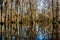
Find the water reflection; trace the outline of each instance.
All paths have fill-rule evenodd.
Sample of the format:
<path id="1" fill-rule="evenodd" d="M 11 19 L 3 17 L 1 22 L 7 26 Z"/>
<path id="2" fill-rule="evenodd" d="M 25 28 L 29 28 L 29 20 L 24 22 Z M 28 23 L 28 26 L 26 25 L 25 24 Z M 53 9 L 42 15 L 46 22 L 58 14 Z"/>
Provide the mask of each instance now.
<path id="1" fill-rule="evenodd" d="M 48 40 L 49 37 L 48 34 L 49 36 L 48 31 L 45 30 L 45 28 L 40 26 L 40 25 L 36 23 L 32 25 L 32 29 L 31 26 L 31 24 L 26 25 L 24 24 L 11 24 L 3 25 L 2 28 L 2 40 Z"/>
<path id="2" fill-rule="evenodd" d="M 40 30 L 37 35 L 37 39 L 35 40 L 48 40 L 49 36 L 48 37 L 48 33 L 44 28 L 40 27 Z"/>
<path id="3" fill-rule="evenodd" d="M 4 40 L 4 34 L 2 32 L 2 40 Z"/>

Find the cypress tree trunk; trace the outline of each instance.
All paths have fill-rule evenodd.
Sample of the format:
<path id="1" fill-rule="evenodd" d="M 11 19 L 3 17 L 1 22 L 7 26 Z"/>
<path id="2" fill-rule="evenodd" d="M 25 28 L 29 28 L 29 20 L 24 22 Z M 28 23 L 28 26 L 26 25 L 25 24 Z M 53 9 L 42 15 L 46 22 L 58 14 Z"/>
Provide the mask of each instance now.
<path id="1" fill-rule="evenodd" d="M 52 11 L 53 15 L 53 19 L 52 23 L 53 23 L 52 35 L 52 39 L 54 39 L 54 34 L 56 38 L 57 40 L 58 38 L 58 19 L 57 21 L 58 17 L 58 10 L 59 12 L 58 4 L 58 0 L 56 0 L 53 1 L 53 0 L 52 1 Z M 56 3 L 54 6 L 54 2 L 55 1 L 56 1 L 55 4 Z M 56 6 L 55 7 L 55 5 L 56 5 Z M 56 9 L 55 10 L 55 8 L 56 8 Z"/>
<path id="2" fill-rule="evenodd" d="M 58 0 L 57 0 L 56 5 L 56 23 L 57 21 L 58 23 L 58 15 L 59 11 L 58 4 Z M 58 30 L 59 24 L 57 23 L 56 25 L 56 39 L 58 39 Z"/>

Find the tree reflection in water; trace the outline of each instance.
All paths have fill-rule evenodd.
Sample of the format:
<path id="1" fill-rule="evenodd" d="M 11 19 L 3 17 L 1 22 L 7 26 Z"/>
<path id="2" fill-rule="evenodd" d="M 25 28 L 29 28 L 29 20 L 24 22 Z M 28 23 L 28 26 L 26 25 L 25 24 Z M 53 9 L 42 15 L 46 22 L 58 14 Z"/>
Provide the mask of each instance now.
<path id="1" fill-rule="evenodd" d="M 4 40 L 4 34 L 2 34 L 2 40 Z"/>
<path id="2" fill-rule="evenodd" d="M 8 40 L 10 39 L 11 40 L 12 37 L 12 40 L 17 40 L 20 39 L 20 40 L 24 40 L 27 39 L 27 40 L 32 40 L 33 39 L 35 40 L 36 39 L 36 40 L 48 40 L 48 33 L 47 30 L 44 28 L 43 27 L 39 27 L 38 23 L 37 25 L 35 25 L 36 30 L 34 30 L 34 33 L 32 34 L 32 32 L 31 32 L 32 35 L 31 35 L 32 38 L 31 39 L 29 35 L 30 35 L 30 31 L 29 30 L 29 28 L 25 24 L 21 30 L 21 25 L 19 24 L 19 25 L 18 24 L 16 28 L 17 31 L 16 31 L 16 33 L 14 31 L 15 31 L 14 29 L 11 30 L 10 28 L 9 29 L 7 28 L 7 32 L 9 30 L 9 31 L 13 31 L 14 32 L 8 33 L 9 35 L 8 36 L 9 39 Z M 2 40 L 5 40 L 4 37 L 6 37 L 7 35 L 4 35 L 4 32 L 2 32 Z M 35 32 L 37 33 L 37 37 L 36 34 L 34 35 Z M 11 24 L 11 27 L 13 27 Z M 18 34 L 16 34 L 17 32 Z M 33 38 L 34 36 L 35 38 Z M 6 27 L 7 27 L 7 24 Z M 15 25 L 14 28 L 15 28 Z M 18 35 L 16 36 L 16 35 Z M 18 37 L 20 37 L 18 38 Z M 15 24 L 16 25 L 16 24 Z M 30 26 L 29 26 L 30 27 Z M 4 28 L 4 27 L 3 28 Z M 5 31 L 6 32 L 6 31 Z M 14 34 L 13 34 L 14 33 Z M 16 34 L 16 35 L 15 35 Z M 22 35 L 22 36 L 21 36 Z M 36 37 L 35 36 L 36 36 Z"/>
<path id="3" fill-rule="evenodd" d="M 48 40 L 49 36 L 48 38 L 48 33 L 45 29 L 41 27 L 39 32 L 38 32 L 36 40 Z"/>

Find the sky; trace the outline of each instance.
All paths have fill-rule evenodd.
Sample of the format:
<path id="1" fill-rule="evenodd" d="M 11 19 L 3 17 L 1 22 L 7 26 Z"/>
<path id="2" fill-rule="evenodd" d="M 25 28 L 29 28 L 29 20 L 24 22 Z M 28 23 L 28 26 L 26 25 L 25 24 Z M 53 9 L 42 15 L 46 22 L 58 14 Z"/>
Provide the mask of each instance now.
<path id="1" fill-rule="evenodd" d="M 42 13 L 42 10 L 47 10 L 48 6 L 49 5 L 47 1 L 43 0 L 37 0 L 37 9 L 41 11 Z"/>

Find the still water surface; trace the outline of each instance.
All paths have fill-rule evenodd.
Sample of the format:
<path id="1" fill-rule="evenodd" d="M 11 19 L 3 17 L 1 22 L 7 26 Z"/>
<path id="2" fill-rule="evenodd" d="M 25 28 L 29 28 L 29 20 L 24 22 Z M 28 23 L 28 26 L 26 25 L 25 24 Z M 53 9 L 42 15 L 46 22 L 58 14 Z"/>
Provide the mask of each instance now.
<path id="1" fill-rule="evenodd" d="M 52 37 L 49 36 L 49 33 L 46 28 L 42 27 L 42 25 L 36 23 L 32 25 L 31 24 L 25 25 L 27 24 L 6 24 L 1 26 L 2 30 L 1 29 L 2 33 L 2 40 L 47 40 Z"/>

